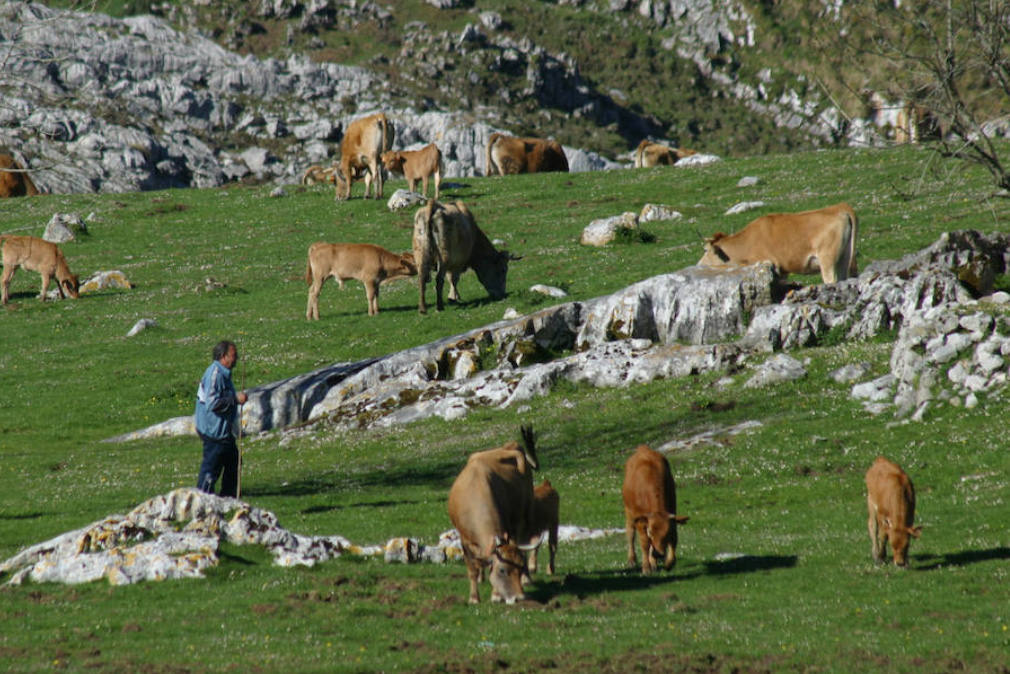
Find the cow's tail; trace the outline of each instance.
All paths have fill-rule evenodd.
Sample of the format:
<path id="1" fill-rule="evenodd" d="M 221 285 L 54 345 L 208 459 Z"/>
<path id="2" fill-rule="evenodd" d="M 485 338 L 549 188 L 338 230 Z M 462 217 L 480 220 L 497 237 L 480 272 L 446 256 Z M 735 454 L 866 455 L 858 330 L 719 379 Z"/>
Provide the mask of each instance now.
<path id="1" fill-rule="evenodd" d="M 493 148 L 502 134 L 495 132 L 489 138 L 486 150 L 485 176 L 490 176 L 494 175 L 495 171 L 493 160 Z"/>
<path id="2" fill-rule="evenodd" d="M 312 281 L 311 258 L 311 250 L 310 254 L 307 258 L 305 280 L 307 284 L 311 285 Z"/>
<path id="3" fill-rule="evenodd" d="M 847 235 L 842 242 L 845 247 L 844 262 L 844 268 L 838 270 L 837 279 L 853 278 L 858 276 L 858 270 L 856 256 L 856 245 L 858 230 L 858 218 L 855 213 L 851 208 L 847 208 L 845 214 L 846 222 L 843 231 Z"/>

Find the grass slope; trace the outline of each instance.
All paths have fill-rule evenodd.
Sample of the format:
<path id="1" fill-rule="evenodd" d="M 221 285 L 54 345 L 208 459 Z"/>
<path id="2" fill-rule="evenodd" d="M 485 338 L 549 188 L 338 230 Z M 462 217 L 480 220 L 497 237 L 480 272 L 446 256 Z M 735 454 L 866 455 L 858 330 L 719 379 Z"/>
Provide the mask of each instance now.
<path id="1" fill-rule="evenodd" d="M 999 392 L 974 409 L 939 407 L 921 424 L 896 423 L 888 414 L 870 418 L 827 373 L 848 362 L 870 360 L 877 375 L 887 371 L 890 345 L 884 340 L 810 348 L 795 355 L 809 359 L 807 378 L 765 390 L 745 389 L 746 372 L 718 387 L 719 373 L 612 390 L 566 385 L 521 409 L 477 410 L 465 419 L 370 431 L 325 429 L 291 440 L 272 433 L 247 441 L 242 495 L 300 534 L 341 534 L 360 544 L 408 534 L 430 544 L 449 524 L 444 505 L 448 487 L 469 453 L 515 438 L 520 421 L 539 430 L 542 470 L 562 495 L 562 522 L 594 527 L 622 526 L 620 491 L 624 459 L 635 444 L 660 443 L 748 420 L 761 421 L 760 429 L 670 455 L 686 524 L 675 571 L 646 578 L 625 570 L 623 536 L 560 545 L 558 577 L 538 576 L 524 607 L 490 605 L 467 606 L 463 564 L 399 566 L 349 557 L 308 569 L 277 569 L 260 550 L 232 546 L 206 579 L 121 587 L 37 585 L 0 588 L 0 656 L 12 671 L 48 670 L 469 671 L 630 671 L 814 671 L 943 670 L 1004 671 L 1010 662 L 1007 515 L 1006 399 Z M 465 303 L 419 317 L 414 284 L 402 281 L 383 288 L 378 317 L 367 317 L 361 284 L 323 287 L 319 322 L 305 322 L 304 252 L 313 240 L 376 242 L 396 251 L 409 248 L 412 212 L 389 213 L 383 204 L 358 198 L 337 205 L 325 188 L 288 188 L 288 196 L 271 199 L 265 186 L 110 195 L 56 195 L 0 201 L 3 228 L 39 234 L 54 212 L 95 213 L 87 237 L 63 246 L 74 273 L 121 268 L 137 287 L 42 304 L 35 300 L 39 276 L 19 271 L 0 319 L 0 557 L 196 480 L 200 449 L 192 438 L 107 445 L 102 439 L 191 411 L 196 383 L 216 339 L 233 337 L 245 358 L 235 377 L 255 386 L 331 363 L 391 352 L 498 320 L 507 306 L 526 313 L 553 301 L 527 290 L 534 282 L 563 286 L 575 300 L 591 298 L 693 263 L 701 252 L 696 232 L 733 231 L 763 212 L 808 209 L 846 199 L 860 215 L 860 264 L 913 252 L 952 228 L 1005 229 L 1009 204 L 990 198 L 985 176 L 960 164 L 944 164 L 923 148 L 764 156 L 691 169 L 672 168 L 466 180 L 445 192 L 467 202 L 486 231 L 525 258 L 511 267 L 508 299 L 491 303 L 470 272 L 460 286 Z M 869 558 L 862 475 L 881 452 L 903 465 L 917 484 L 923 539 L 912 542 L 910 571 L 874 567 Z M 580 247 L 578 234 L 592 219 L 640 209 L 649 202 L 674 206 L 685 219 L 645 225 L 655 241 Z M 729 218 L 723 211 L 744 200 L 763 200 L 767 207 Z M 124 335 L 140 317 L 159 324 L 131 339 Z M 756 188 L 735 187 L 744 174 L 761 178 Z"/>

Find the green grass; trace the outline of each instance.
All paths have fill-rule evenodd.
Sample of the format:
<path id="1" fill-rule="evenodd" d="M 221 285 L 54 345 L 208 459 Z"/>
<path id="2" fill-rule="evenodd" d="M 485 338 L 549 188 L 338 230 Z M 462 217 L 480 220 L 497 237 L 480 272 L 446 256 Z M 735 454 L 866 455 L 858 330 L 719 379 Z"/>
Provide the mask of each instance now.
<path id="1" fill-rule="evenodd" d="M 445 510 L 446 491 L 469 453 L 516 438 L 519 423 L 532 423 L 539 433 L 542 470 L 562 495 L 562 523 L 620 528 L 622 464 L 635 444 L 660 443 L 752 419 L 764 424 L 758 429 L 670 455 L 686 524 L 674 572 L 645 579 L 624 569 L 624 536 L 560 545 L 557 577 L 538 576 L 524 607 L 490 605 L 468 606 L 463 564 L 404 566 L 348 557 L 310 568 L 279 569 L 258 549 L 230 546 L 207 579 L 130 586 L 30 584 L 0 589 L 0 656 L 10 669 L 349 671 L 633 670 L 1002 671 L 1010 661 L 1007 517 L 1006 393 L 990 393 L 973 411 L 941 405 L 920 424 L 870 416 L 827 373 L 849 362 L 870 361 L 875 375 L 887 372 L 890 344 L 842 342 L 794 353 L 810 360 L 806 379 L 763 390 L 744 389 L 745 371 L 718 387 L 719 373 L 610 390 L 567 384 L 519 409 L 479 410 L 451 424 L 438 419 L 373 431 L 324 429 L 293 439 L 272 433 L 246 440 L 242 495 L 299 534 L 338 534 L 365 545 L 408 534 L 430 544 L 450 525 Z M 524 258 L 510 268 L 508 299 L 491 303 L 471 272 L 460 285 L 464 303 L 419 317 L 412 281 L 383 287 L 378 317 L 367 317 L 361 284 L 323 287 L 318 323 L 305 321 L 304 254 L 312 241 L 371 241 L 396 251 L 409 248 L 412 215 L 358 198 L 337 204 L 327 189 L 288 187 L 288 197 L 270 199 L 268 186 L 107 195 L 48 196 L 0 201 L 3 228 L 39 234 L 54 212 L 95 213 L 88 235 L 63 247 L 75 274 L 121 268 L 137 287 L 39 304 L 37 275 L 19 270 L 0 318 L 0 557 L 195 481 L 200 443 L 188 438 L 109 444 L 100 440 L 191 411 L 195 387 L 215 340 L 232 337 L 244 356 L 235 378 L 253 387 L 332 363 L 388 353 L 497 321 L 508 306 L 525 313 L 555 302 L 527 290 L 535 282 L 566 287 L 576 301 L 612 292 L 640 279 L 693 264 L 702 254 L 697 232 L 733 231 L 763 212 L 809 209 L 846 199 L 860 216 L 859 264 L 917 251 L 951 229 L 1005 230 L 1010 204 L 991 198 L 986 176 L 913 147 L 895 150 L 822 152 L 726 161 L 709 167 L 463 180 L 445 196 L 465 200 L 487 233 Z M 878 453 L 901 463 L 916 482 L 923 538 L 912 543 L 909 571 L 870 562 L 862 475 Z M 633 241 L 597 249 L 578 245 L 580 230 L 593 219 L 639 209 L 647 202 L 670 205 L 686 217 L 645 225 L 654 242 Z M 744 200 L 764 200 L 766 208 L 727 218 L 723 211 Z M 154 318 L 159 325 L 130 339 L 124 335 L 139 318 Z M 735 187 L 744 174 L 761 177 L 756 188 Z M 720 552 L 747 555 L 718 562 Z M 225 285 L 207 291 L 207 277 Z"/>

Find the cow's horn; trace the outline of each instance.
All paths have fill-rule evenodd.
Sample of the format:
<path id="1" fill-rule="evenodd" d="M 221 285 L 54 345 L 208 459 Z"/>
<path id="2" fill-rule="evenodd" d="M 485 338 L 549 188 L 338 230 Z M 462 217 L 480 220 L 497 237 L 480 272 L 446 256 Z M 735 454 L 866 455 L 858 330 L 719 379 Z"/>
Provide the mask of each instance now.
<path id="1" fill-rule="evenodd" d="M 521 550 L 524 551 L 530 551 L 536 549 L 541 543 L 543 539 L 543 531 L 538 536 L 525 544 L 516 546 Z"/>
<path id="2" fill-rule="evenodd" d="M 523 443 L 524 453 L 533 469 L 539 469 L 539 462 L 536 454 L 535 445 L 535 434 L 531 426 L 521 426 L 521 435 Z"/>

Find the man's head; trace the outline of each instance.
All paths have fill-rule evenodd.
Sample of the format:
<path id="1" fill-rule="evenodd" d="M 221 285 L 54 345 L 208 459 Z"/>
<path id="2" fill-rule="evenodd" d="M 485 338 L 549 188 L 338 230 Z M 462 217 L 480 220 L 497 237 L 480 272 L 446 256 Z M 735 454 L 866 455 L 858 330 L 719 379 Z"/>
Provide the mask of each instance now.
<path id="1" fill-rule="evenodd" d="M 232 342 L 227 340 L 222 340 L 214 346 L 212 354 L 213 360 L 217 361 L 226 368 L 231 369 L 238 360 L 237 346 Z"/>

